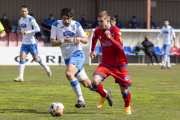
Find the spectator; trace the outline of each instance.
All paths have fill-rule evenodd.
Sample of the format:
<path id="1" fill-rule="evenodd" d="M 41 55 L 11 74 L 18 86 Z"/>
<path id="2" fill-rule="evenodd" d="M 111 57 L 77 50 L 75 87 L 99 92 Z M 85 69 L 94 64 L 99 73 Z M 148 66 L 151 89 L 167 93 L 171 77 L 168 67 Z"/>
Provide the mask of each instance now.
<path id="1" fill-rule="evenodd" d="M 130 23 L 129 21 L 127 28 L 127 29 L 131 29 L 132 27 L 131 21 Z"/>
<path id="2" fill-rule="evenodd" d="M 89 21 L 84 21 L 84 25 L 83 29 L 91 29 L 91 27 L 89 23 L 87 22 Z"/>
<path id="3" fill-rule="evenodd" d="M 0 39 L 6 35 L 6 31 L 5 33 L 4 28 L 2 24 L 1 23 L 0 21 Z"/>
<path id="4" fill-rule="evenodd" d="M 86 20 L 85 19 L 85 15 L 83 15 L 82 14 L 80 23 L 82 27 L 84 27 L 84 23 Z"/>
<path id="5" fill-rule="evenodd" d="M 116 18 L 114 17 L 113 16 L 110 20 L 111 25 L 116 26 Z"/>
<path id="6" fill-rule="evenodd" d="M 137 22 L 136 21 L 136 16 L 132 16 L 132 21 L 131 22 L 133 30 L 134 29 L 138 29 L 138 27 L 139 27 Z"/>
<path id="7" fill-rule="evenodd" d="M 52 14 L 50 14 L 49 18 L 44 21 L 44 23 L 51 26 L 55 21 L 54 19 L 54 15 Z"/>
<path id="8" fill-rule="evenodd" d="M 7 18 L 7 14 L 3 14 L 3 16 L 0 21 L 4 27 L 6 32 L 7 33 L 11 33 L 12 29 L 12 27 L 11 27 L 8 19 Z"/>
<path id="9" fill-rule="evenodd" d="M 116 20 L 116 24 L 115 24 L 118 28 L 122 28 L 122 24 L 118 21 L 118 15 L 115 16 Z"/>
<path id="10" fill-rule="evenodd" d="M 46 30 L 43 32 L 47 33 L 48 37 L 48 42 L 50 42 L 50 35 L 51 25 L 55 22 L 54 17 L 54 15 L 52 14 L 50 14 L 49 18 L 45 20 L 43 24 L 41 25 L 45 28 L 49 30 Z"/>
<path id="11" fill-rule="evenodd" d="M 145 53 L 149 56 L 151 61 L 153 65 L 157 65 L 156 64 L 153 59 L 153 55 L 159 65 L 162 65 L 159 61 L 157 56 L 155 52 L 154 53 L 153 48 L 154 44 L 148 40 L 148 34 L 147 36 L 146 34 L 145 39 L 141 44 L 144 46 L 145 50 Z"/>
<path id="12" fill-rule="evenodd" d="M 99 26 L 97 19 L 93 24 L 92 27 L 93 28 L 98 28 Z"/>
<path id="13" fill-rule="evenodd" d="M 151 29 L 155 29 L 155 25 L 152 21 L 152 15 L 150 19 L 151 27 L 150 25 Z M 147 30 L 146 21 L 145 23 L 145 27 Z"/>

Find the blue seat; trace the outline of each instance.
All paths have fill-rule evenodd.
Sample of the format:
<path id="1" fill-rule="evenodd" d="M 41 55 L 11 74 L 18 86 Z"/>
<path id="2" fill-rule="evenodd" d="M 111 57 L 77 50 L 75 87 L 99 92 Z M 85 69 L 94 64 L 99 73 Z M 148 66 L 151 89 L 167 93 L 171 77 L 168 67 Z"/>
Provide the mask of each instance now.
<path id="1" fill-rule="evenodd" d="M 131 47 L 129 46 L 124 46 L 123 48 L 125 55 L 130 56 L 136 56 L 136 54 L 131 52 Z"/>
<path id="2" fill-rule="evenodd" d="M 17 32 L 16 26 L 13 25 L 11 26 L 13 34 L 15 32 Z"/>
<path id="3" fill-rule="evenodd" d="M 157 56 L 164 56 L 164 55 L 161 51 L 159 47 L 153 47 L 153 51 L 155 52 Z"/>
<path id="4" fill-rule="evenodd" d="M 136 53 L 137 56 L 145 56 L 145 53 Z M 135 45 L 133 48 L 133 53 L 135 51 L 136 47 Z"/>
<path id="5" fill-rule="evenodd" d="M 164 47 L 163 48 L 162 46 L 161 51 L 164 56 Z M 174 54 L 170 53 L 169 52 L 169 56 L 174 56 Z"/>
<path id="6" fill-rule="evenodd" d="M 102 56 L 102 50 L 101 46 L 96 46 L 95 48 L 95 52 L 96 56 Z"/>

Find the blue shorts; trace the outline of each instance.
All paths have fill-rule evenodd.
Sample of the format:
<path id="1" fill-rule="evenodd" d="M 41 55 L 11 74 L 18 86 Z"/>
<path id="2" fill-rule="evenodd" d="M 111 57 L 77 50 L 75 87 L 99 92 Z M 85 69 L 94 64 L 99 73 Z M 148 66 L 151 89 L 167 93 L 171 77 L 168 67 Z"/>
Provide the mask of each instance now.
<path id="1" fill-rule="evenodd" d="M 164 51 L 167 51 L 167 52 L 165 52 L 165 56 L 168 52 L 168 55 L 170 52 L 171 44 L 165 44 L 164 46 L 163 44 Z"/>
<path id="2" fill-rule="evenodd" d="M 34 56 L 38 55 L 37 43 L 33 44 L 22 44 L 20 52 L 20 54 L 23 53 L 28 52 L 26 53 L 30 52 L 32 56 Z"/>
<path id="3" fill-rule="evenodd" d="M 80 50 L 79 50 L 73 54 L 70 58 L 65 60 L 66 67 L 67 65 L 68 67 L 69 63 L 76 65 L 76 66 L 78 69 L 78 71 L 75 76 L 76 77 L 79 72 L 84 69 L 83 66 L 85 59 L 84 51 Z"/>

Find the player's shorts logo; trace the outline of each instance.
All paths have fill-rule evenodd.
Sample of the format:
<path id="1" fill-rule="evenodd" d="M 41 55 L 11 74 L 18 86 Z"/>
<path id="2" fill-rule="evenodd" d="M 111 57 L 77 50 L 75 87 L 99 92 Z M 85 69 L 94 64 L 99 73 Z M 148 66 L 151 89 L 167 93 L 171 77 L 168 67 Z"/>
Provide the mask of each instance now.
<path id="1" fill-rule="evenodd" d="M 27 27 L 25 23 L 22 23 L 21 26 L 21 28 L 26 28 Z"/>
<path id="2" fill-rule="evenodd" d="M 112 46 L 112 45 L 111 41 L 101 41 L 102 46 Z"/>
<path id="3" fill-rule="evenodd" d="M 131 76 L 127 75 L 124 80 L 126 81 L 130 79 L 130 77 Z"/>

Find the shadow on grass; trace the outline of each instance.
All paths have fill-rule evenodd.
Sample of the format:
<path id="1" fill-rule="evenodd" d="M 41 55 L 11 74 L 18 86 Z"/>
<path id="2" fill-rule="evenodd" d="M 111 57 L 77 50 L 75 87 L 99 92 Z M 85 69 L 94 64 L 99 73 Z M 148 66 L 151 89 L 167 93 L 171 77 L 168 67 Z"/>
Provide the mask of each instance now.
<path id="1" fill-rule="evenodd" d="M 30 113 L 43 114 L 51 114 L 48 112 L 40 112 L 36 110 L 28 109 L 0 109 L 0 113 L 11 112 L 17 113 L 15 112 L 20 113 Z"/>

